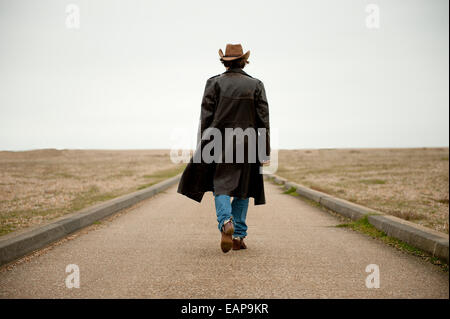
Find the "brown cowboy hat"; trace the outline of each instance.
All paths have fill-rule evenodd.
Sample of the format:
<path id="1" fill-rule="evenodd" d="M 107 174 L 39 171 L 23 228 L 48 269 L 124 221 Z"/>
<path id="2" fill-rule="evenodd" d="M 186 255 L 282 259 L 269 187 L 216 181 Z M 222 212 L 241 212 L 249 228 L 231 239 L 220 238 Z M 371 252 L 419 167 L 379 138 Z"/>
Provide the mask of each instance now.
<path id="1" fill-rule="evenodd" d="M 250 54 L 250 51 L 247 51 L 244 55 L 243 50 L 241 44 L 228 44 L 226 45 L 225 56 L 223 53 L 222 49 L 219 49 L 219 54 L 221 62 L 222 61 L 230 61 L 238 59 L 243 58 L 247 60 Z"/>

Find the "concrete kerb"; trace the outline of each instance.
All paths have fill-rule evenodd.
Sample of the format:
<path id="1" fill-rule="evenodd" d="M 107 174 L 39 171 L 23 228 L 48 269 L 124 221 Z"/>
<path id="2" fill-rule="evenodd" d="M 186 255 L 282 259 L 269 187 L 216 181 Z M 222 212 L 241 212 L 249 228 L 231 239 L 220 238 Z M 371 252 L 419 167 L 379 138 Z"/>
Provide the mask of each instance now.
<path id="1" fill-rule="evenodd" d="M 6 264 L 44 247 L 74 232 L 92 224 L 97 221 L 121 211 L 143 200 L 151 197 L 177 183 L 181 179 L 181 174 L 173 177 L 154 185 L 136 192 L 124 195 L 114 199 L 86 208 L 78 212 L 69 215 L 49 224 L 26 231 L 16 235 L 0 237 L 0 265 Z"/>
<path id="2" fill-rule="evenodd" d="M 287 189 L 295 188 L 297 194 L 306 198 L 314 201 L 331 210 L 354 220 L 358 220 L 366 216 L 368 217 L 368 222 L 379 230 L 384 232 L 389 236 L 399 239 L 414 247 L 418 248 L 449 263 L 449 237 L 448 235 L 422 226 L 366 207 L 317 191 L 296 183 L 291 182 L 273 174 L 271 175 L 265 175 L 267 179 L 271 180 Z"/>

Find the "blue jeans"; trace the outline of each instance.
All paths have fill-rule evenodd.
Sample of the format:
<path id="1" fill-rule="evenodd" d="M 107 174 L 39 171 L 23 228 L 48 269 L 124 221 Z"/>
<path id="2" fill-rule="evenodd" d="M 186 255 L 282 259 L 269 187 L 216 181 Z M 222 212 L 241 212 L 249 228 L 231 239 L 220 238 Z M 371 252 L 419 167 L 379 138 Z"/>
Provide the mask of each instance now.
<path id="1" fill-rule="evenodd" d="M 221 231 L 223 224 L 227 221 L 231 219 L 233 223 L 234 227 L 234 231 L 233 238 L 243 238 L 247 236 L 247 230 L 246 219 L 249 202 L 249 198 L 243 199 L 234 197 L 230 204 L 230 196 L 226 195 L 218 195 L 214 194 L 215 203 L 218 225 L 219 231 Z"/>

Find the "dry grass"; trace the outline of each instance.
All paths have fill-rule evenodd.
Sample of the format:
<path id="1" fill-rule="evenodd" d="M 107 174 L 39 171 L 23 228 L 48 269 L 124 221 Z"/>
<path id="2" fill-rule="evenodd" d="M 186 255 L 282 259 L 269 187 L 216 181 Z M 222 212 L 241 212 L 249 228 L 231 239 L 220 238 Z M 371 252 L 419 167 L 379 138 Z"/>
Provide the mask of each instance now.
<path id="1" fill-rule="evenodd" d="M 413 149 L 330 149 L 308 150 L 280 150 L 278 175 L 320 191 L 420 224 L 445 233 L 449 233 L 449 148 L 415 148 Z"/>
<path id="2" fill-rule="evenodd" d="M 184 164 L 180 165 L 173 164 L 170 160 L 168 150 L 128 150 L 122 151 L 110 150 L 63 150 L 48 149 L 20 152 L 0 151 L 0 236 L 15 230 L 44 223 L 50 220 L 68 213 L 79 210 L 93 204 L 147 187 L 182 171 Z"/>

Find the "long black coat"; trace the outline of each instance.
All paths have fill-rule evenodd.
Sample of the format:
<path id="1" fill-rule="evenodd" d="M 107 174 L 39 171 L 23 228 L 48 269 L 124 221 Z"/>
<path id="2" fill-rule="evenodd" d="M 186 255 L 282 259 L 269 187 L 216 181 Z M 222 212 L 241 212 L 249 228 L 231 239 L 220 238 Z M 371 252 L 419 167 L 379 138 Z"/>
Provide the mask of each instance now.
<path id="1" fill-rule="evenodd" d="M 249 127 L 266 129 L 266 155 L 270 155 L 269 110 L 264 85 L 260 80 L 252 77 L 240 68 L 234 68 L 212 77 L 207 80 L 201 106 L 199 137 L 203 135 L 206 129 L 212 127 L 219 129 L 224 134 L 224 128 L 240 128 L 244 130 Z M 203 159 L 198 163 L 191 159 L 183 173 L 178 186 L 178 192 L 200 203 L 205 192 L 213 191 L 217 194 L 224 194 L 234 197 L 245 198 L 254 197 L 254 205 L 265 204 L 265 200 L 263 176 L 260 172 L 261 163 L 257 155 L 256 162 L 248 162 L 248 152 L 246 152 L 245 161 L 240 163 L 235 162 L 231 163 L 219 162 L 205 163 Z M 196 152 L 201 152 L 204 146 L 209 142 L 199 138 Z M 245 143 L 245 150 L 251 141 L 246 138 Z"/>

